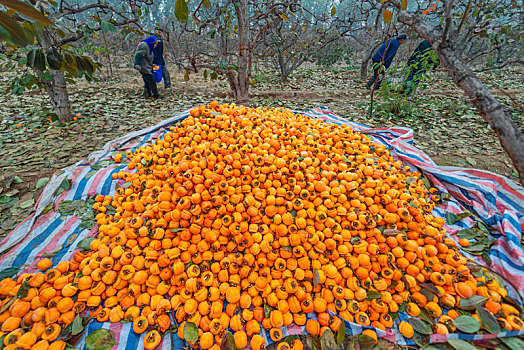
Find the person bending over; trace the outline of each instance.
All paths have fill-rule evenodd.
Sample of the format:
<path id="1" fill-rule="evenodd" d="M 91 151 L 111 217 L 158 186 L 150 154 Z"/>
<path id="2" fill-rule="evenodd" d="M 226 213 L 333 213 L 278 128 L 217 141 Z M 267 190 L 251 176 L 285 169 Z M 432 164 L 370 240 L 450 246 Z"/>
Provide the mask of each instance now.
<path id="1" fill-rule="evenodd" d="M 371 89 L 371 88 L 375 83 L 375 88 L 379 85 L 382 79 L 379 79 L 379 76 L 385 75 L 385 71 L 389 68 L 395 56 L 400 45 L 404 43 L 407 38 L 407 34 L 399 34 L 396 38 L 392 38 L 383 43 L 375 54 L 372 58 L 373 64 L 373 75 L 368 81 L 366 85 L 367 89 Z"/>
<path id="2" fill-rule="evenodd" d="M 156 99 L 164 97 L 159 94 L 157 88 L 156 83 L 153 76 L 153 65 L 154 49 L 157 43 L 158 39 L 156 36 L 149 36 L 138 44 L 136 51 L 134 64 L 134 68 L 140 72 L 142 76 L 144 83 L 144 96 L 147 98 L 152 97 Z"/>

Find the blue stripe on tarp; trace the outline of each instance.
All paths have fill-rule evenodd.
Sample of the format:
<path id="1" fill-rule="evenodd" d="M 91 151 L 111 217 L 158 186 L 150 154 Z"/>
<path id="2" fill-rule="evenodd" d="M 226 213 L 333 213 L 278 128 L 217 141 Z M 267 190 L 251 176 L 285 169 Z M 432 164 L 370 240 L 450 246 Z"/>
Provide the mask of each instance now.
<path id="1" fill-rule="evenodd" d="M 508 265 L 518 271 L 521 271 L 523 267 L 522 265 L 516 265 L 511 257 L 509 257 L 504 254 L 500 251 L 494 250 L 490 250 L 488 253 L 489 256 L 496 256 L 498 260 L 499 259 L 503 261 L 506 265 Z"/>
<path id="2" fill-rule="evenodd" d="M 112 178 L 112 174 L 117 173 L 120 171 L 120 168 L 116 168 L 112 170 L 109 175 L 105 180 L 103 185 L 101 189 L 101 194 L 108 195 L 111 193 L 112 187 L 113 182 L 114 182 L 118 181 Z"/>
<path id="3" fill-rule="evenodd" d="M 125 350 L 135 350 L 141 348 L 143 348 L 143 344 L 140 340 L 141 336 L 140 334 L 136 334 L 133 330 L 132 332 L 132 325 L 131 328 L 129 332 L 127 332 L 127 338 L 124 340 L 126 341 Z"/>
<path id="4" fill-rule="evenodd" d="M 57 252 L 54 256 L 50 258 L 53 263 L 53 266 L 55 266 L 60 262 L 61 262 L 63 258 L 67 253 L 69 251 L 70 247 L 71 244 L 74 244 L 74 241 L 70 243 L 70 245 L 65 245 L 70 237 L 83 231 L 84 229 L 80 227 L 80 225 L 81 221 L 79 219 L 79 222 L 75 223 L 76 227 L 75 228 L 71 233 L 66 236 L 64 243 L 61 250 Z"/>
<path id="5" fill-rule="evenodd" d="M 73 197 L 73 200 L 82 199 L 83 193 L 85 188 L 90 180 L 93 179 L 94 176 L 96 176 L 96 173 L 94 174 L 88 178 L 87 178 L 84 176 L 80 181 Z M 95 170 L 91 168 L 91 172 Z M 89 172 L 86 173 L 86 174 L 87 175 Z"/>
<path id="6" fill-rule="evenodd" d="M 27 258 L 32 251 L 37 247 L 61 225 L 66 220 L 62 220 L 60 216 L 52 222 L 48 227 L 39 234 L 32 239 L 20 252 L 19 250 L 17 257 L 12 261 L 12 266 L 23 266 L 27 262 Z"/>

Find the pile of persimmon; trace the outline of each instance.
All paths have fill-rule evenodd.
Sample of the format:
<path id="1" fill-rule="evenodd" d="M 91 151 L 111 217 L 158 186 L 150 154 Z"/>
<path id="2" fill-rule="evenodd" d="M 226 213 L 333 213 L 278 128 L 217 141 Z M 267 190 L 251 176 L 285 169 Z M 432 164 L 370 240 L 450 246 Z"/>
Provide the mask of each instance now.
<path id="1" fill-rule="evenodd" d="M 113 196 L 97 195 L 94 207 L 99 231 L 87 251 L 78 251 L 72 260 L 52 268 L 48 259 L 39 262 L 40 272 L 2 280 L 0 284 L 1 305 L 10 304 L 0 316 L 1 329 L 7 349 L 42 349 L 63 350 L 65 343 L 57 339 L 62 329 L 72 322 L 76 315 L 87 310 L 100 322 L 132 321 L 135 333 L 147 332 L 143 342 L 147 349 L 154 348 L 176 319 L 180 338 L 185 326 L 192 322 L 198 329 L 198 340 L 190 345 L 204 349 L 219 349 L 225 330 L 232 331 L 237 348 L 263 349 L 265 342 L 260 330 L 265 329 L 274 343 L 282 340 L 282 327 L 295 323 L 317 336 L 327 329 L 336 331 L 344 320 L 385 330 L 395 327 L 393 317 L 402 305 L 412 318 L 424 313 L 434 320 L 433 331 L 439 333 L 453 331 L 453 319 L 459 316 L 460 301 L 476 295 L 486 298 L 484 306 L 508 330 L 523 329 L 523 323 L 514 307 L 503 302 L 507 292 L 493 279 L 472 274 L 453 239 L 446 237 L 443 219 L 432 214 L 437 196 L 436 188 L 426 189 L 418 173 L 392 158 L 385 146 L 372 143 L 368 137 L 345 125 L 333 125 L 282 109 L 251 108 L 214 103 L 191 110 L 191 115 L 152 143 L 127 154 L 128 169 L 113 176 L 126 182 Z M 404 336 L 413 337 L 413 327 L 407 321 L 396 325 Z M 30 287 L 26 298 L 14 298 L 23 284 Z M 291 348 L 299 349 L 303 346 L 298 340 Z"/>

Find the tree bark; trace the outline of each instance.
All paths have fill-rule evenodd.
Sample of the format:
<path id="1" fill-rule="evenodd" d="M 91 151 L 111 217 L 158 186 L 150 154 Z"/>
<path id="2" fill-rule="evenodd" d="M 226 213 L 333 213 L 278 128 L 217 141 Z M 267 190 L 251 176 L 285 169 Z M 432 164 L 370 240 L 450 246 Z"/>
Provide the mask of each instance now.
<path id="1" fill-rule="evenodd" d="M 364 81 L 368 79 L 368 65 L 369 61 L 378 48 L 382 43 L 382 41 L 377 41 L 366 53 L 361 62 L 361 80 Z"/>
<path id="2" fill-rule="evenodd" d="M 109 76 L 112 80 L 113 76 L 113 71 L 111 57 L 110 50 L 107 42 L 105 33 L 102 30 L 102 36 L 104 43 L 106 51 L 106 55 L 108 60 L 108 64 Z"/>
<path id="3" fill-rule="evenodd" d="M 236 13 L 238 22 L 238 70 L 237 74 L 231 73 L 227 74 L 230 85 L 232 89 L 237 104 L 247 104 L 249 101 L 249 86 L 251 74 L 251 63 L 250 65 L 252 51 L 250 46 L 247 17 L 247 0 L 241 0 L 234 3 Z"/>
<path id="4" fill-rule="evenodd" d="M 65 76 L 64 72 L 60 71 L 50 70 L 50 74 L 52 78 L 51 81 L 43 81 L 44 85 L 49 96 L 54 110 L 60 122 L 67 122 L 73 120 L 73 115 L 71 111 L 70 102 L 66 84 Z"/>
<path id="5" fill-rule="evenodd" d="M 497 135 L 502 146 L 506 151 L 512 160 L 513 164 L 519 175 L 520 182 L 524 187 L 524 137 L 515 124 L 511 114 L 494 96 L 482 82 L 459 56 L 451 40 L 447 38 L 443 38 L 443 29 L 439 26 L 433 26 L 417 16 L 407 13 L 401 13 L 399 17 L 399 21 L 409 26 L 424 38 L 430 42 L 437 53 L 441 64 L 447 71 L 457 86 L 461 87 L 466 94 L 472 101 L 481 116 L 486 120 Z"/>
<path id="6" fill-rule="evenodd" d="M 63 71 L 57 71 L 49 69 L 51 80 L 42 79 L 42 82 L 51 100 L 51 103 L 56 114 L 60 122 L 67 122 L 73 120 L 73 115 L 71 111 L 71 106 L 67 89 L 65 75 Z M 52 37 L 45 31 L 39 36 L 41 40 L 43 49 L 46 50 L 53 45 Z"/>

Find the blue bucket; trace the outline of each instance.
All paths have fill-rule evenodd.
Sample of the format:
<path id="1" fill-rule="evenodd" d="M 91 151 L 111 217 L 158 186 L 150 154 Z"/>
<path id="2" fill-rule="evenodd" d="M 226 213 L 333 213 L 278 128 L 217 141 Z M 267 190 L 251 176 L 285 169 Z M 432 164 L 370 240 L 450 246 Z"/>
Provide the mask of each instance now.
<path id="1" fill-rule="evenodd" d="M 162 71 L 161 66 L 157 65 L 156 64 L 153 68 L 153 74 L 155 82 L 158 83 L 162 81 Z"/>

